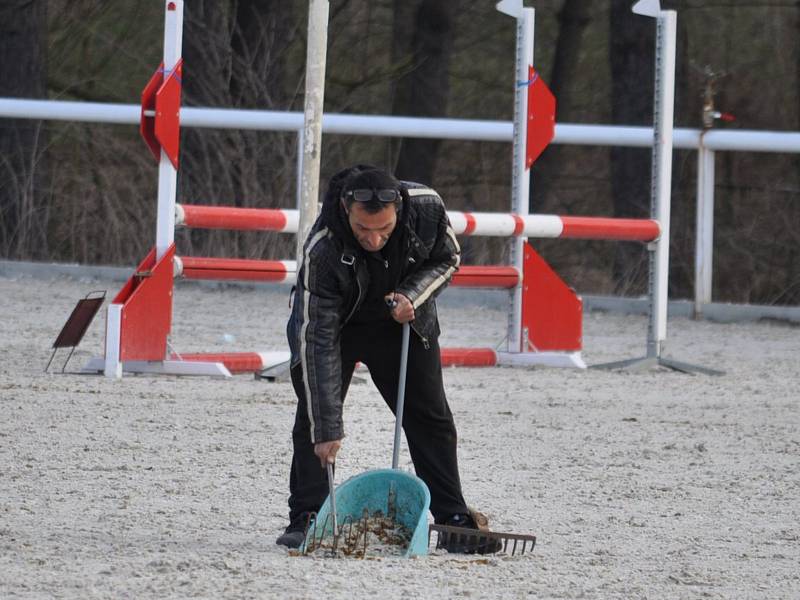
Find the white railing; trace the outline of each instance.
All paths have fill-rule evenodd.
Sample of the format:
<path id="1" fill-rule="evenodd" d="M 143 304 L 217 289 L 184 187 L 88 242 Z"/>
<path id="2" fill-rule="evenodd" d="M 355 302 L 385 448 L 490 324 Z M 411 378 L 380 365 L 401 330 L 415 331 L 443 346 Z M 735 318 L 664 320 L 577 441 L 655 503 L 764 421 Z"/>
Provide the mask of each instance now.
<path id="1" fill-rule="evenodd" d="M 697 232 L 695 258 L 695 314 L 702 314 L 703 305 L 712 302 L 711 291 L 713 253 L 714 152 L 721 151 L 800 153 L 800 132 L 785 132 L 742 130 L 703 130 L 674 128 L 673 137 L 674 148 L 698 150 L 697 215 Z M 338 114 L 324 114 L 322 122 L 323 133 L 334 134 L 428 138 L 479 141 L 511 142 L 513 138 L 513 123 L 504 121 L 420 118 L 408 117 Z M 141 109 L 140 105 L 0 98 L 0 118 L 75 121 L 120 124 L 139 124 Z M 301 132 L 303 127 L 303 113 L 295 112 L 183 107 L 181 111 L 181 125 L 189 127 Z M 553 144 L 640 147 L 653 147 L 653 131 L 651 127 L 636 127 L 601 125 L 557 124 Z"/>

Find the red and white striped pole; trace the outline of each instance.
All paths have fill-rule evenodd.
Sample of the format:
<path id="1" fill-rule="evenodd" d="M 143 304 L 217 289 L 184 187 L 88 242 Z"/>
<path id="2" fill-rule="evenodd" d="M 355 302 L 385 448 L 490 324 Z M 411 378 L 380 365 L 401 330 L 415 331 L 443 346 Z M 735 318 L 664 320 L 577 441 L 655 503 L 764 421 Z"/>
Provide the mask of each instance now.
<path id="1" fill-rule="evenodd" d="M 549 215 L 520 215 L 508 213 L 493 213 L 448 211 L 447 214 L 455 235 L 504 237 L 584 239 L 652 242 L 660 236 L 659 222 L 652 219 L 637 219 Z M 242 208 L 227 206 L 188 205 L 178 204 L 176 208 L 176 225 L 193 228 L 247 231 L 272 231 L 295 234 L 298 230 L 298 211 L 293 209 Z"/>

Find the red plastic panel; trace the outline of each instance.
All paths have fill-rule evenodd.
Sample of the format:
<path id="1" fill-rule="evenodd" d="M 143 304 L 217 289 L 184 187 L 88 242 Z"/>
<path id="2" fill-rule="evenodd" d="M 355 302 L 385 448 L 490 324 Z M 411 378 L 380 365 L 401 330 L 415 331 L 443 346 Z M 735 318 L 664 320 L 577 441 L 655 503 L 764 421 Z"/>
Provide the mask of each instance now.
<path id="1" fill-rule="evenodd" d="M 442 366 L 463 366 L 470 367 L 493 366 L 497 365 L 497 356 L 495 351 L 490 348 L 441 348 L 441 360 Z"/>
<path id="2" fill-rule="evenodd" d="M 155 103 L 156 116 L 155 123 L 155 135 L 161 147 L 172 163 L 173 167 L 177 170 L 179 165 L 179 157 L 180 125 L 179 121 L 181 100 L 182 59 L 179 59 L 172 70 L 164 79 L 156 94 Z"/>
<path id="3" fill-rule="evenodd" d="M 223 206 L 203 206 L 182 204 L 185 226 L 189 227 L 210 229 L 249 230 L 283 231 L 287 225 L 287 218 L 285 212 L 279 209 L 240 208 Z"/>
<path id="4" fill-rule="evenodd" d="M 158 68 L 145 87 L 142 93 L 141 100 L 140 133 L 151 152 L 158 162 L 160 159 L 160 153 L 161 147 L 156 137 L 155 130 L 155 116 L 146 116 L 144 111 L 155 111 L 156 103 L 156 94 L 163 81 L 163 62 Z"/>
<path id="5" fill-rule="evenodd" d="M 522 325 L 527 330 L 531 349 L 538 351 L 579 351 L 582 346 L 582 300 L 552 269 L 534 249 L 526 242 L 524 251 Z"/>
<path id="6" fill-rule="evenodd" d="M 173 267 L 174 245 L 172 245 L 157 263 L 155 259 L 156 253 L 154 248 L 139 266 L 136 272 L 128 281 L 114 300 L 115 304 L 123 303 L 120 337 L 120 361 L 143 360 L 150 361 L 163 360 L 166 355 L 166 344 L 171 324 L 172 309 Z"/>
<path id="7" fill-rule="evenodd" d="M 555 124 L 556 98 L 532 66 L 529 66 L 528 105 L 528 113 L 526 151 L 526 169 L 531 166 L 553 139 Z"/>

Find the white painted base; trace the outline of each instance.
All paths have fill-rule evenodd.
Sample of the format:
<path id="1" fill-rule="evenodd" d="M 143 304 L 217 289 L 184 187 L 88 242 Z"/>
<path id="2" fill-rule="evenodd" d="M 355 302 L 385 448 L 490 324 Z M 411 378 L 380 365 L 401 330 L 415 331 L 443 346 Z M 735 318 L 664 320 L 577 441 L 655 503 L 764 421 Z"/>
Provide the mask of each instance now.
<path id="1" fill-rule="evenodd" d="M 119 360 L 122 312 L 123 304 L 111 303 L 107 309 L 106 332 L 105 359 L 103 366 L 100 370 L 103 370 L 106 377 L 115 378 L 121 378 L 123 370 L 122 365 Z"/>
<path id="2" fill-rule="evenodd" d="M 260 353 L 262 360 L 262 369 L 256 373 L 256 378 L 265 379 L 274 381 L 280 378 L 286 377 L 290 370 L 291 354 L 287 351 L 269 351 Z"/>
<path id="3" fill-rule="evenodd" d="M 265 351 L 257 353 L 261 356 L 262 362 L 262 370 L 266 370 L 275 368 L 279 368 L 290 363 L 291 355 L 289 351 Z"/>
<path id="4" fill-rule="evenodd" d="M 580 352 L 531 352 L 519 353 L 497 352 L 497 364 L 503 366 L 508 366 L 521 367 L 538 365 L 552 367 L 577 368 L 585 369 L 587 366 L 583 360 Z"/>
<path id="5" fill-rule="evenodd" d="M 231 374 L 224 364 L 216 362 L 206 362 L 184 361 L 167 360 L 163 361 L 130 361 L 122 363 L 122 372 L 130 373 L 164 374 L 186 376 L 209 376 L 230 378 Z M 91 358 L 81 371 L 85 373 L 97 373 L 105 371 L 105 361 L 102 357 Z"/>

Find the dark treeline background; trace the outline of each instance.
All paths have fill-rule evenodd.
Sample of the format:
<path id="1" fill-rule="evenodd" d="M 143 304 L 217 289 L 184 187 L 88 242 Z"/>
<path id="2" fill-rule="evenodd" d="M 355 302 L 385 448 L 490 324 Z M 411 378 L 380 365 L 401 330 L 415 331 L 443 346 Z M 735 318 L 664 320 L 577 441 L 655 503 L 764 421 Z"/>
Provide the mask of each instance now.
<path id="1" fill-rule="evenodd" d="M 516 25 L 488 0 L 333 0 L 331 4 L 325 111 L 333 112 L 511 120 Z M 136 264 L 154 243 L 157 167 L 133 126 L 0 119 L 0 257 L 126 265 Z M 0 5 L 0 96 L 137 104 L 142 89 L 161 59 L 163 1 L 1 0 Z M 793 0 L 678 0 L 661 4 L 678 11 L 678 53 L 675 125 L 702 128 L 703 93 L 713 85 L 717 108 L 737 116 L 726 128 L 800 130 L 800 2 Z M 631 0 L 537 0 L 535 65 L 557 96 L 559 123 L 650 125 L 652 118 L 655 21 L 630 14 Z M 186 0 L 183 42 L 184 105 L 299 110 L 303 107 L 307 4 L 304 0 Z M 716 164 L 714 298 L 721 301 L 800 305 L 800 157 L 786 154 L 718 153 Z M 399 177 L 427 182 L 439 190 L 452 210 L 509 211 L 511 144 L 325 135 L 323 149 L 322 179 L 352 162 L 369 162 L 394 169 Z M 263 207 L 295 207 L 297 145 L 294 134 L 184 128 L 182 135 L 178 202 Z M 531 209 L 537 213 L 643 217 L 649 214 L 650 150 L 552 145 L 534 167 Z M 582 292 L 640 294 L 645 290 L 646 253 L 640 244 L 533 239 L 534 244 L 572 286 Z M 672 297 L 692 297 L 694 263 L 696 152 L 674 152 L 670 286 Z M 176 238 L 181 254 L 277 258 L 291 257 L 292 236 L 268 233 L 178 231 Z M 504 240 L 463 238 L 466 264 L 489 264 L 504 261 L 507 249 Z"/>

